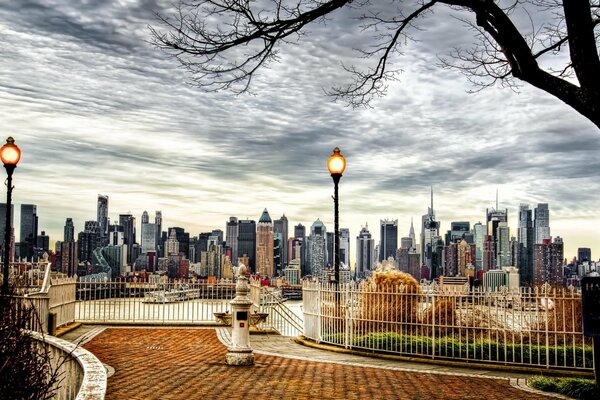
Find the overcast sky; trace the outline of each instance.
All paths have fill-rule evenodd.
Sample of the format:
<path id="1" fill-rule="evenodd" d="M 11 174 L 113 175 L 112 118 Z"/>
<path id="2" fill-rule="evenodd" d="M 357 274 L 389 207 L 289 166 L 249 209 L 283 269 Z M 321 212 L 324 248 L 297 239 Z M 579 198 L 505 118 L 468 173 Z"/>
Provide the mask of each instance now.
<path id="1" fill-rule="evenodd" d="M 253 87 L 253 95 L 208 94 L 186 84 L 188 78 L 175 61 L 151 46 L 148 24 L 159 26 L 154 12 L 169 12 L 157 1 L 0 0 L 0 134 L 13 136 L 24 154 L 14 176 L 14 202 L 38 205 L 39 226 L 55 240 L 62 240 L 65 217 L 73 217 L 78 231 L 83 229 L 84 220 L 95 219 L 97 193 L 108 194 L 110 219 L 130 210 L 140 220 L 143 211 L 163 210 L 164 226 L 182 226 L 192 234 L 224 226 L 229 216 L 258 219 L 265 206 L 274 219 L 287 214 L 291 233 L 298 222 L 308 226 L 318 217 L 333 229 L 332 182 L 325 163 L 334 146 L 340 146 L 349 164 L 340 185 L 341 227 L 349 227 L 354 238 L 366 221 L 377 240 L 379 219 L 399 219 L 400 236 L 406 236 L 413 216 L 418 236 L 420 216 L 427 212 L 430 185 L 435 189 L 435 211 L 445 233 L 452 221 L 485 222 L 485 208 L 494 206 L 496 188 L 499 192 L 500 208 L 508 208 L 512 235 L 516 235 L 518 203 L 549 203 L 551 234 L 565 238 L 565 257 L 575 256 L 577 247 L 591 247 L 593 259 L 600 257 L 600 132 L 593 124 L 552 96 L 526 85 L 517 92 L 495 87 L 472 95 L 466 92 L 472 88 L 458 71 L 439 69 L 437 57 L 455 46 L 472 44 L 472 33 L 453 17 L 456 13 L 445 8 L 422 22 L 417 42 L 407 43 L 402 56 L 394 57 L 394 66 L 403 69 L 398 81 L 391 84 L 387 96 L 372 102 L 373 109 L 351 109 L 325 95 L 325 89 L 350 81 L 339 63 L 366 65 L 352 49 L 371 41 L 369 34 L 357 31 L 357 10 L 341 10 L 324 23 L 311 26 L 299 44 L 281 47 L 280 62 L 260 72 Z"/>

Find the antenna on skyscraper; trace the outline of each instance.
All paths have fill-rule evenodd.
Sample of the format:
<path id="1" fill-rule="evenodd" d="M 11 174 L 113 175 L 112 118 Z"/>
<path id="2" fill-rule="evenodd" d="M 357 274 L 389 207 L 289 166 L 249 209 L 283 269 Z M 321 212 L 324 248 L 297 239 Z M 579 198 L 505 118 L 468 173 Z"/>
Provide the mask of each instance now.
<path id="1" fill-rule="evenodd" d="M 498 210 L 498 189 L 496 189 L 496 210 Z"/>
<path id="2" fill-rule="evenodd" d="M 433 188 L 431 185 L 431 209 L 433 212 Z"/>

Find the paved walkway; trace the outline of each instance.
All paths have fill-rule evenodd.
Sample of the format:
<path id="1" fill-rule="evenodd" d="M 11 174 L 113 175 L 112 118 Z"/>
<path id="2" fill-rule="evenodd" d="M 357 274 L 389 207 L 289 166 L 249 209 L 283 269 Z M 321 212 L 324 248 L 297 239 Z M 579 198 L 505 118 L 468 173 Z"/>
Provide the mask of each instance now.
<path id="1" fill-rule="evenodd" d="M 114 368 L 114 374 L 108 380 L 107 399 L 211 399 L 215 398 L 288 399 L 482 399 L 548 399 L 551 395 L 523 391 L 518 385 L 517 375 L 512 375 L 512 380 L 496 372 L 449 368 L 416 363 L 408 363 L 335 353 L 303 347 L 287 338 L 270 335 L 252 335 L 251 342 L 256 354 L 256 364 L 250 367 L 230 367 L 225 362 L 226 346 L 222 343 L 227 341 L 230 333 L 225 329 L 173 328 L 114 328 L 84 326 L 62 338 L 75 341 L 80 339 L 89 340 L 84 346 L 106 364 Z"/>

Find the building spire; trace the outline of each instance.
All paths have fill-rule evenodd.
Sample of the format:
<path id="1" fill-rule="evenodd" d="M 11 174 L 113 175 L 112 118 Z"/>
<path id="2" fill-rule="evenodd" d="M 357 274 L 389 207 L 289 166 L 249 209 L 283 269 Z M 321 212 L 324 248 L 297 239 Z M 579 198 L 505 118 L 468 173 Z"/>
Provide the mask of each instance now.
<path id="1" fill-rule="evenodd" d="M 433 186 L 430 187 L 431 193 L 431 211 L 433 214 Z"/>
<path id="2" fill-rule="evenodd" d="M 498 188 L 496 188 L 496 210 L 498 210 Z"/>

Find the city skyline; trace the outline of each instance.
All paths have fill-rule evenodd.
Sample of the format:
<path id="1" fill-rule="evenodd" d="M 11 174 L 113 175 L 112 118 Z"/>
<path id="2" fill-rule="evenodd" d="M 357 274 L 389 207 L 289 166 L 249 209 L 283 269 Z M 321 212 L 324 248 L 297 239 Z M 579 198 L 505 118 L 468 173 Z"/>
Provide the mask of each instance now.
<path id="1" fill-rule="evenodd" d="M 430 24 L 417 42 L 404 47 L 398 64 L 403 70 L 398 82 L 391 82 L 387 96 L 374 101 L 372 109 L 352 109 L 331 101 L 321 90 L 348 81 L 338 64 L 356 62 L 356 54 L 344 49 L 344 44 L 368 41 L 351 29 L 355 22 L 352 8 L 339 11 L 325 29 L 316 24 L 302 46 L 287 46 L 280 62 L 256 76 L 253 96 L 234 96 L 228 93 L 204 93 L 185 84 L 188 78 L 173 61 L 149 45 L 148 24 L 157 24 L 153 11 L 166 11 L 161 1 L 145 1 L 97 5 L 58 1 L 47 7 L 44 2 L 24 1 L 0 8 L 0 24 L 7 39 L 1 43 L 4 75 L 0 76 L 0 105 L 5 136 L 12 135 L 24 153 L 14 176 L 15 211 L 21 203 L 38 205 L 39 224 L 55 241 L 68 216 L 79 226 L 96 215 L 95 199 L 98 192 L 111 195 L 111 216 L 131 210 L 138 219 L 143 211 L 163 210 L 167 226 L 184 226 L 192 233 L 223 227 L 230 215 L 256 220 L 265 206 L 275 218 L 285 213 L 292 223 L 299 221 L 308 226 L 318 217 L 330 228 L 333 224 L 333 185 L 324 165 L 333 148 L 339 145 L 349 164 L 340 184 L 340 225 L 349 228 L 354 239 L 366 221 L 378 244 L 377 221 L 383 218 L 399 219 L 399 236 L 407 235 L 411 216 L 418 222 L 429 204 L 429 186 L 434 185 L 436 217 L 443 233 L 452 221 L 485 222 L 485 208 L 494 206 L 496 188 L 500 190 L 500 206 L 508 209 L 511 234 L 516 236 L 518 204 L 550 203 L 552 235 L 564 237 L 566 257 L 575 256 L 577 247 L 591 247 L 592 255 L 600 253 L 600 205 L 595 194 L 600 190 L 600 135 L 594 125 L 554 98 L 526 85 L 517 93 L 495 87 L 470 96 L 466 91 L 472 88 L 459 73 L 432 67 L 444 50 L 471 39 L 469 32 L 447 23 Z M 439 21 L 450 20 L 458 11 L 438 10 Z"/>
<path id="2" fill-rule="evenodd" d="M 107 196 L 109 200 L 108 215 L 111 224 L 119 224 L 119 216 L 131 214 L 136 221 L 135 227 L 136 231 L 137 243 L 141 244 L 142 221 L 146 214 L 154 221 L 156 211 L 161 212 L 161 218 L 166 215 L 162 225 L 163 231 L 169 234 L 167 230 L 171 227 L 181 227 L 192 236 L 196 236 L 203 232 L 209 232 L 216 228 L 226 232 L 230 217 L 235 217 L 241 220 L 251 220 L 258 222 L 264 210 L 256 215 L 244 216 L 226 213 L 222 215 L 230 215 L 219 225 L 199 225 L 201 230 L 193 230 L 190 226 L 190 222 L 180 221 L 180 225 L 169 223 L 168 214 L 163 210 L 143 210 L 138 213 L 130 210 L 125 211 L 112 209 L 112 195 L 98 194 L 98 196 Z M 38 212 L 39 223 L 38 234 L 43 230 L 50 238 L 50 248 L 54 248 L 55 243 L 63 240 L 65 220 L 71 221 L 74 226 L 74 235 L 76 238 L 78 232 L 84 231 L 84 222 L 97 219 L 93 216 L 77 218 L 66 216 L 61 220 L 57 231 L 53 231 L 44 225 L 44 215 Z M 553 208 L 550 203 L 550 230 L 552 238 L 561 237 L 565 242 L 565 257 L 569 260 L 577 256 L 579 248 L 591 248 L 592 256 L 596 255 L 594 245 L 581 245 L 575 246 L 569 245 L 569 239 L 554 227 L 553 220 Z M 460 218 L 451 220 L 444 220 L 439 217 L 440 210 L 434 205 L 434 210 L 436 214 L 436 219 L 440 224 L 439 233 L 442 238 L 451 228 L 451 223 L 466 221 L 473 225 L 481 222 L 485 225 L 485 214 L 488 209 L 483 211 L 484 218 L 475 221 Z M 288 218 L 290 229 L 296 225 L 301 224 L 309 228 L 316 220 L 322 220 L 328 232 L 333 232 L 333 222 L 332 218 L 315 217 L 311 220 L 298 220 L 294 218 Z M 518 210 L 509 206 L 500 208 L 501 210 L 508 209 L 508 226 L 510 230 L 510 237 L 518 237 Z M 398 230 L 397 246 L 400 247 L 400 238 L 408 237 L 411 224 L 411 216 L 408 217 L 408 226 L 405 218 L 400 216 L 393 216 L 397 220 Z M 376 221 L 365 221 L 376 246 L 380 244 L 380 224 L 390 215 Z M 358 238 L 361 230 L 366 226 L 363 222 L 356 231 L 341 224 L 341 228 L 350 230 L 351 244 Z M 350 251 L 351 268 L 355 268 L 356 257 L 356 248 Z M 12 215 L 16 223 L 19 227 L 20 213 L 18 212 Z M 15 231 L 15 241 L 20 242 L 20 235 Z M 417 252 L 422 251 L 419 237 Z M 530 208 L 534 209 L 537 203 L 529 203 Z M 288 213 L 284 211 L 281 215 L 288 217 Z M 290 232 L 288 239 L 294 237 Z M 430 208 L 428 203 L 426 209 Z"/>

